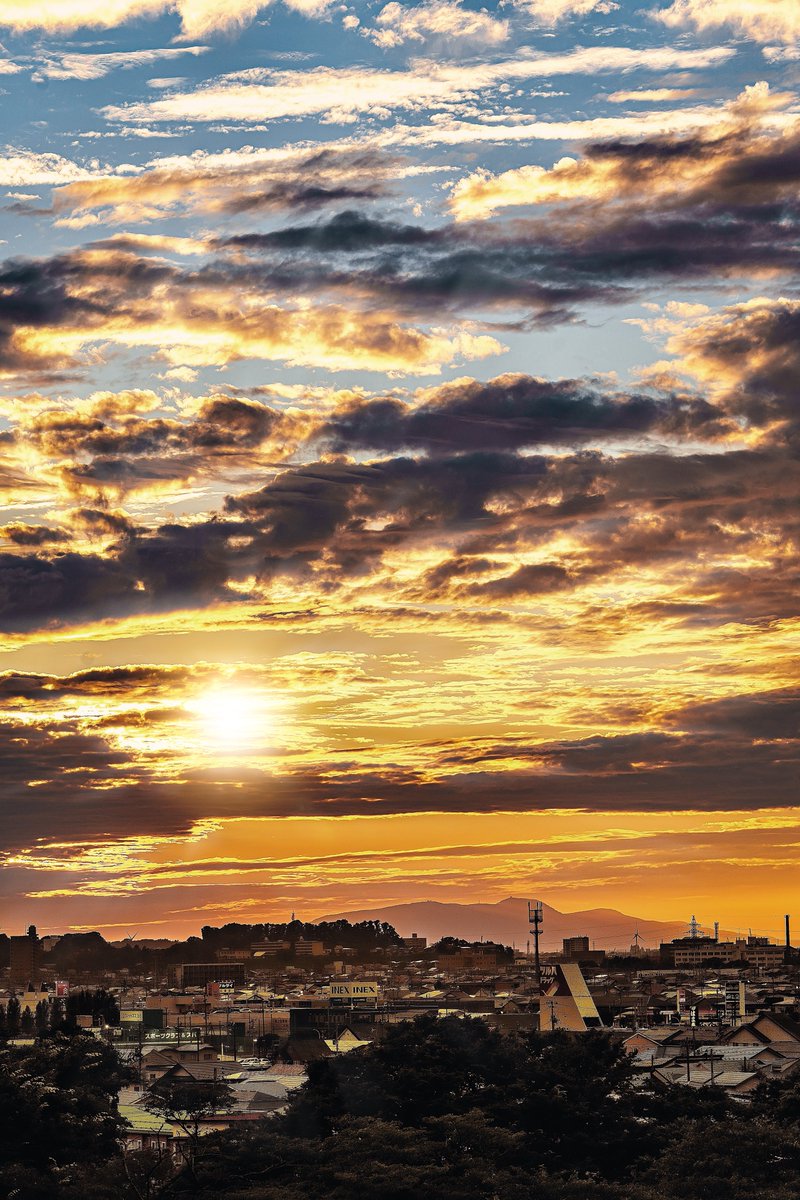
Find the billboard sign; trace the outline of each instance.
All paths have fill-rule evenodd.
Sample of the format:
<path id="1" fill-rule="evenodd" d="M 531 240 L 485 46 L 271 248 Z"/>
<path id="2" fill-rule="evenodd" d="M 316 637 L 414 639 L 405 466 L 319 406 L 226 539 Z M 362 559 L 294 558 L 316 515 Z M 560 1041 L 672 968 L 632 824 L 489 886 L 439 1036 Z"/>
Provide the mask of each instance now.
<path id="1" fill-rule="evenodd" d="M 144 1017 L 143 1009 L 120 1009 L 120 1024 L 138 1024 L 143 1023 Z"/>
<path id="2" fill-rule="evenodd" d="M 54 985 L 56 998 L 64 998 L 69 997 L 70 987 L 69 981 L 63 980 L 56 980 Z"/>
<path id="3" fill-rule="evenodd" d="M 330 999 L 344 1000 L 350 1002 L 356 1000 L 368 1000 L 375 1001 L 379 998 L 380 992 L 379 985 L 374 982 L 349 982 L 331 984 L 324 990 Z"/>
<path id="4" fill-rule="evenodd" d="M 209 981 L 206 987 L 206 996 L 227 1000 L 232 999 L 236 990 L 236 985 L 234 980 L 220 980 L 218 981 Z"/>

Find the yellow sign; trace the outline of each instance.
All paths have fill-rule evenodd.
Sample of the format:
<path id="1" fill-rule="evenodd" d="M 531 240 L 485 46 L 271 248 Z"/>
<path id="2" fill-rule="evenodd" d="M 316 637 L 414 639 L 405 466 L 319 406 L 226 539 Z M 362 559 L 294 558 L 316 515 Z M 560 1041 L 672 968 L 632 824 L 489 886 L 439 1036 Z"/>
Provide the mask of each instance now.
<path id="1" fill-rule="evenodd" d="M 325 990 L 328 996 L 332 999 L 354 1000 L 359 999 L 377 1000 L 379 996 L 379 987 L 377 983 L 371 982 L 348 982 L 329 985 Z"/>
<path id="2" fill-rule="evenodd" d="M 137 1009 L 122 1009 L 120 1012 L 120 1022 L 124 1024 L 143 1023 L 143 1010 Z"/>

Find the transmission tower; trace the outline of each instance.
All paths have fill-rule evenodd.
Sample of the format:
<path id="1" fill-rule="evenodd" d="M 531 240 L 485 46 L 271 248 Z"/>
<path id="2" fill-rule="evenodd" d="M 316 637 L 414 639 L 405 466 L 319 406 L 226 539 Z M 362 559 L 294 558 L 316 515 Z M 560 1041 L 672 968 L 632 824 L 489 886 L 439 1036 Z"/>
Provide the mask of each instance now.
<path id="1" fill-rule="evenodd" d="M 543 906 L 541 901 L 535 900 L 528 900 L 528 909 L 529 922 L 534 940 L 534 959 L 536 980 L 539 991 L 541 994 L 542 981 L 539 944 L 541 930 L 543 922 Z"/>

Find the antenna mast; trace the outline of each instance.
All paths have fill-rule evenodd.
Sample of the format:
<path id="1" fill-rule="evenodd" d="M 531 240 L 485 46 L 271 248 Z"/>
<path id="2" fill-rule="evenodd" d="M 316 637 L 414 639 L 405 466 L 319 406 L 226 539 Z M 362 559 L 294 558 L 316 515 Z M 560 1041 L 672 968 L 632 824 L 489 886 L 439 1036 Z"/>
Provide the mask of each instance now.
<path id="1" fill-rule="evenodd" d="M 540 900 L 528 900 L 528 912 L 529 922 L 534 939 L 534 959 L 536 980 L 539 991 L 541 993 L 542 980 L 539 945 L 540 935 L 543 922 L 543 906 Z"/>

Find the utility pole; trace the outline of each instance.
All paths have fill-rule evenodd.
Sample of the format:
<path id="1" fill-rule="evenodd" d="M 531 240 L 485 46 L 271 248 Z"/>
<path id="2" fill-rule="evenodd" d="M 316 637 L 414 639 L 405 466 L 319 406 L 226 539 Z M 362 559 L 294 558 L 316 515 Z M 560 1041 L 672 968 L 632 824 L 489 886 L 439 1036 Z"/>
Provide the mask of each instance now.
<path id="1" fill-rule="evenodd" d="M 137 1022 L 137 1050 L 138 1072 L 139 1083 L 143 1084 L 143 1022 Z"/>
<path id="2" fill-rule="evenodd" d="M 535 900 L 528 902 L 528 909 L 529 921 L 534 939 L 534 959 L 536 980 L 539 991 L 541 994 L 542 982 L 540 955 L 540 934 L 543 922 L 543 906 L 541 901 Z"/>

